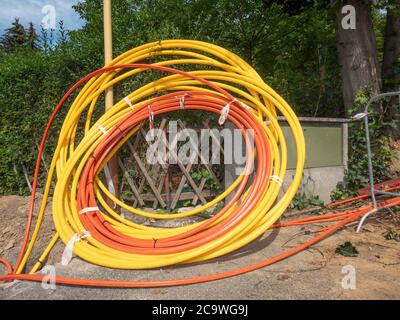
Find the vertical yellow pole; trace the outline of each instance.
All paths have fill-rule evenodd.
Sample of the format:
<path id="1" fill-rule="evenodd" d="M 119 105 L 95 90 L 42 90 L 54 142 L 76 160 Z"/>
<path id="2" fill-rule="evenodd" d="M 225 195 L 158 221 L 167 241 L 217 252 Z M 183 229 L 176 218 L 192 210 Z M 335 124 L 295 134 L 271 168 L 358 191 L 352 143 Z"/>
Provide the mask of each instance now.
<path id="1" fill-rule="evenodd" d="M 103 12 L 104 26 L 104 52 L 105 64 L 108 64 L 112 59 L 113 54 L 112 43 L 112 15 L 111 0 L 104 0 L 103 3 L 104 8 Z M 113 106 L 113 91 L 112 87 L 107 89 L 105 95 L 105 105 L 106 111 Z"/>
<path id="2" fill-rule="evenodd" d="M 103 9 L 104 31 L 104 52 L 105 64 L 108 64 L 113 58 L 112 32 L 112 0 L 103 0 Z M 107 176 L 107 185 L 109 189 L 113 189 L 115 195 L 118 196 L 118 162 L 116 156 L 109 161 L 108 165 L 111 178 Z M 111 87 L 105 91 L 105 107 L 106 111 L 113 106 L 113 88 Z"/>

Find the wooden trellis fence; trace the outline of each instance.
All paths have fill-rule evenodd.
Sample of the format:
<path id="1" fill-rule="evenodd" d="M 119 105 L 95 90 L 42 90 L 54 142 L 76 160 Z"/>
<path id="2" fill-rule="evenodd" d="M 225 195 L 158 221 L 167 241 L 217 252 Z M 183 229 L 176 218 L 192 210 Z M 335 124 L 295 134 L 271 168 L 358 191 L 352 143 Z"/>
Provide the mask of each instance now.
<path id="1" fill-rule="evenodd" d="M 189 206 L 195 206 L 199 204 L 204 204 L 208 202 L 207 198 L 213 198 L 218 195 L 223 188 L 223 175 L 218 176 L 214 171 L 213 165 L 208 163 L 200 151 L 195 148 L 188 163 L 184 164 L 173 152 L 169 154 L 174 156 L 175 164 L 164 163 L 160 161 L 151 166 L 145 159 L 141 150 L 145 149 L 151 145 L 145 138 L 147 133 L 142 127 L 131 139 L 127 141 L 124 148 L 126 148 L 125 157 L 118 156 L 118 161 L 122 174 L 120 182 L 120 194 L 131 194 L 131 197 L 121 197 L 126 201 L 130 202 L 135 207 L 151 207 L 154 209 L 159 209 L 172 210 L 178 207 L 179 203 L 183 201 Z M 162 118 L 159 128 L 156 144 L 160 142 L 161 131 L 166 130 L 167 120 Z M 221 142 L 210 130 L 210 136 L 213 141 L 218 146 L 222 157 L 224 152 Z M 200 170 L 207 172 L 207 175 L 198 179 L 193 179 L 192 173 Z M 179 129 L 185 129 L 186 125 L 183 121 L 179 120 L 177 122 Z M 207 188 L 207 181 L 211 179 L 217 188 Z M 207 120 L 202 123 L 205 129 L 211 129 Z M 198 156 L 198 164 L 193 164 L 194 158 Z M 175 139 L 172 143 L 172 147 L 177 143 Z M 189 144 L 193 142 L 189 138 Z M 167 150 L 169 145 L 167 140 Z"/>

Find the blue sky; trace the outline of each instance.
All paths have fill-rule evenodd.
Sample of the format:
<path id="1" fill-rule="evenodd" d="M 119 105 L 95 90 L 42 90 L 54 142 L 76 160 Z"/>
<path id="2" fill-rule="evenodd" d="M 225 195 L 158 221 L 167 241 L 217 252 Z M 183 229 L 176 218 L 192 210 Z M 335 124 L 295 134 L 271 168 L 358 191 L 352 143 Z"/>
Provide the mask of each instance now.
<path id="1" fill-rule="evenodd" d="M 16 17 L 20 17 L 20 22 L 26 27 L 31 20 L 33 22 L 37 30 L 39 30 L 41 22 L 45 15 L 42 10 L 46 5 L 50 5 L 54 6 L 57 22 L 63 20 L 66 28 L 71 30 L 76 29 L 82 26 L 83 22 L 72 8 L 73 5 L 79 2 L 79 0 L 0 0 L 0 34 L 3 34 L 5 29 L 9 27 Z"/>

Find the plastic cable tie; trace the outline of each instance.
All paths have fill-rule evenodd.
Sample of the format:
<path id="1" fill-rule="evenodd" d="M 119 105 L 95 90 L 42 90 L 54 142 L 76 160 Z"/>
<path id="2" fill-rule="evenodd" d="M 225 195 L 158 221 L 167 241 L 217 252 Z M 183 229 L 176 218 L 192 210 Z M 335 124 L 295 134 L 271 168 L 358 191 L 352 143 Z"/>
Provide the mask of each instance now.
<path id="1" fill-rule="evenodd" d="M 65 266 L 69 264 L 73 256 L 73 248 L 76 242 L 77 242 L 90 236 L 92 235 L 88 232 L 89 231 L 83 230 L 79 233 L 74 234 L 68 242 L 66 246 L 62 255 L 61 263 L 64 267 Z"/>
<path id="2" fill-rule="evenodd" d="M 134 107 L 131 101 L 127 95 L 124 99 L 124 100 L 133 111 Z"/>
<path id="3" fill-rule="evenodd" d="M 363 118 L 368 115 L 368 112 L 362 112 L 357 114 L 356 114 L 353 116 L 352 117 L 353 120 L 359 120 Z"/>
<path id="4" fill-rule="evenodd" d="M 231 104 L 237 101 L 235 97 L 232 101 L 225 105 L 221 112 L 221 115 L 219 119 L 219 125 L 223 125 L 225 122 L 229 113 Z"/>
<path id="5" fill-rule="evenodd" d="M 107 134 L 108 132 L 104 127 L 100 125 L 96 125 L 99 130 L 104 134 Z"/>
<path id="6" fill-rule="evenodd" d="M 98 211 L 100 210 L 99 207 L 95 206 L 97 207 L 87 207 L 79 211 L 79 214 L 84 214 L 90 212 Z"/>
<path id="7" fill-rule="evenodd" d="M 279 176 L 273 175 L 274 176 L 270 176 L 269 180 L 272 181 L 273 181 L 280 185 L 281 187 L 283 183 L 283 181 Z"/>
<path id="8" fill-rule="evenodd" d="M 248 110 L 252 110 L 250 109 L 252 108 L 243 102 L 240 102 L 240 105 L 244 108 Z"/>

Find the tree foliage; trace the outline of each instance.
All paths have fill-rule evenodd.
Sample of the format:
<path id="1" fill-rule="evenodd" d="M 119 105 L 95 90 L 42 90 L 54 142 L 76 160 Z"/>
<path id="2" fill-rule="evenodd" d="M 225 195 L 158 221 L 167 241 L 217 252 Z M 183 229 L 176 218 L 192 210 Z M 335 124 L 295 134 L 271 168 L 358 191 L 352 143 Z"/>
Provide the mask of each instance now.
<path id="1" fill-rule="evenodd" d="M 16 18 L 11 27 L 6 30 L 6 32 L 0 41 L 0 45 L 1 49 L 7 52 L 11 52 L 16 50 L 17 46 L 18 47 L 24 46 L 27 42 L 27 34 L 23 25 L 20 23 L 18 18 Z"/>
<path id="2" fill-rule="evenodd" d="M 335 17 L 323 2 L 317 1 L 219 0 L 119 0 L 113 2 L 113 39 L 115 56 L 144 43 L 163 39 L 180 38 L 203 40 L 223 46 L 239 55 L 256 68 L 263 78 L 292 105 L 299 116 L 343 116 L 339 66 L 336 51 Z M 44 30 L 31 24 L 24 28 L 17 19 L 5 32 L 0 41 L 0 161 L 1 194 L 28 191 L 21 169 L 24 165 L 31 175 L 34 165 L 34 158 L 37 152 L 36 144 L 40 139 L 44 126 L 57 102 L 73 83 L 89 72 L 103 66 L 103 17 L 101 0 L 83 0 L 73 8 L 85 22 L 81 29 L 68 31 L 61 22 L 56 30 Z M 122 97 L 146 79 L 138 77 L 116 88 L 116 98 Z M 49 161 L 56 140 L 58 121 L 44 156 Z"/>

